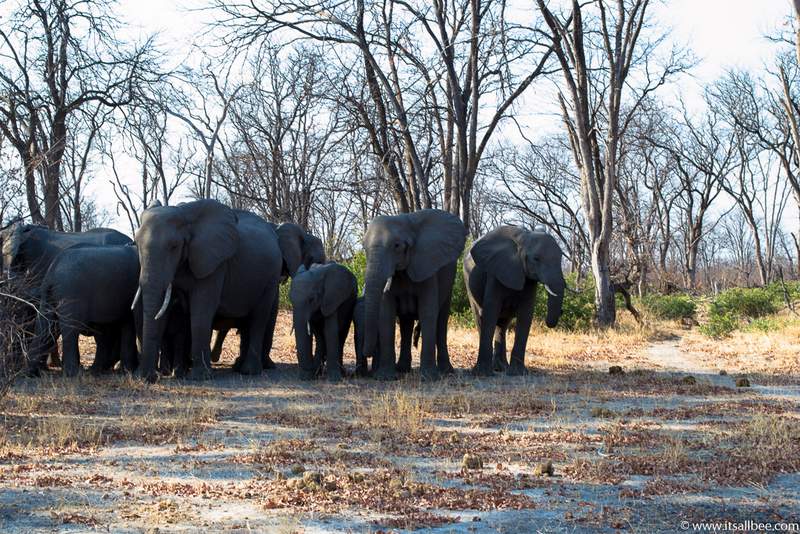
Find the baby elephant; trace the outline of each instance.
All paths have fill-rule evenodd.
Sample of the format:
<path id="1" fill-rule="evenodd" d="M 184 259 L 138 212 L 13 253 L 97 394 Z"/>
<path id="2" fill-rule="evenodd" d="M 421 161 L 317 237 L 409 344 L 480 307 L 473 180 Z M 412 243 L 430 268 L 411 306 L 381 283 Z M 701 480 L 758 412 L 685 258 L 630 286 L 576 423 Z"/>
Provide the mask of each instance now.
<path id="1" fill-rule="evenodd" d="M 354 307 L 357 296 L 357 283 L 354 275 L 344 266 L 334 263 L 314 264 L 307 270 L 301 266 L 292 280 L 289 296 L 293 307 L 293 319 L 300 378 L 307 380 L 321 375 L 326 366 L 329 381 L 337 381 L 341 379 L 343 370 L 342 358 L 343 346 L 348 335 Z M 312 336 L 316 346 L 312 349 Z"/>
<path id="2" fill-rule="evenodd" d="M 30 372 L 36 375 L 43 348 L 47 347 L 51 321 L 57 320 L 62 337 L 63 371 L 66 376 L 75 376 L 81 368 L 78 342 L 79 334 L 93 336 L 96 342 L 95 360 L 91 367 L 92 372 L 109 371 L 120 357 L 126 370 L 133 370 L 136 364 L 136 345 L 133 313 L 130 306 L 138 287 L 139 262 L 136 250 L 133 246 L 101 246 L 79 245 L 60 252 L 49 268 L 42 282 L 40 308 L 46 315 L 37 317 L 36 338 Z"/>
<path id="3" fill-rule="evenodd" d="M 473 244 L 463 261 L 463 271 L 469 299 L 480 333 L 480 341 L 478 357 L 474 372 L 481 375 L 490 375 L 495 370 L 506 370 L 508 374 L 516 375 L 524 373 L 525 349 L 532 321 L 536 286 L 541 282 L 548 294 L 546 325 L 554 328 L 560 318 L 566 285 L 561 268 L 562 253 L 555 239 L 544 231 L 534 231 L 512 226 L 501 226 L 483 236 Z M 505 338 L 507 329 L 512 319 L 516 319 L 515 339 L 510 365 L 506 358 Z"/>

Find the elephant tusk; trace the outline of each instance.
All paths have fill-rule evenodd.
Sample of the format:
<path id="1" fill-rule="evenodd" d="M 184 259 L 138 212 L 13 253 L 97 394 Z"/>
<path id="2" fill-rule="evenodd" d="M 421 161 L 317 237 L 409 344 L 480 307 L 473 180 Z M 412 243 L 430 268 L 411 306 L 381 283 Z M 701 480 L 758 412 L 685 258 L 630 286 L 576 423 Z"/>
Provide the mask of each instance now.
<path id="1" fill-rule="evenodd" d="M 159 320 L 166 312 L 171 298 L 172 284 L 170 283 L 166 291 L 163 303 L 159 311 L 155 316 L 155 320 Z"/>
<path id="2" fill-rule="evenodd" d="M 307 332 L 309 336 L 311 336 L 312 330 L 311 325 L 309 320 L 307 323 Z"/>
<path id="3" fill-rule="evenodd" d="M 137 286 L 137 291 L 131 305 L 131 310 L 135 310 L 135 308 L 141 295 L 141 285 Z"/>
<path id="4" fill-rule="evenodd" d="M 554 297 L 558 297 L 558 295 L 550 289 L 548 285 L 546 284 L 544 284 L 545 289 L 547 292 L 549 294 Z"/>
<path id="5" fill-rule="evenodd" d="M 383 292 L 385 293 L 389 291 L 390 291 L 392 284 L 392 276 L 390 276 L 387 280 L 387 281 L 384 287 Z"/>

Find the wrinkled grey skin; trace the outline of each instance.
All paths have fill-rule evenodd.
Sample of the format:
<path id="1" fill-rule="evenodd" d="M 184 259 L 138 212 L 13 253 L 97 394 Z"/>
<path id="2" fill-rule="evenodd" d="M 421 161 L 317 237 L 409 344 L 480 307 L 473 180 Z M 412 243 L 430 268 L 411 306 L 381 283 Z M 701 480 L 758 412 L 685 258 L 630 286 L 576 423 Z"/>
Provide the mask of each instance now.
<path id="1" fill-rule="evenodd" d="M 242 338 L 241 354 L 233 368 L 242 374 L 260 374 L 263 368 L 261 353 L 271 312 L 277 300 L 282 258 L 275 231 L 266 221 L 252 213 L 233 210 L 214 200 L 199 200 L 174 206 L 156 206 L 145 211 L 135 238 L 139 250 L 141 269 L 139 280 L 143 310 L 142 345 L 139 374 L 148 381 L 156 380 L 156 364 L 164 328 L 158 324 L 164 320 L 169 303 L 166 298 L 170 287 L 186 295 L 191 326 L 191 343 L 192 365 L 189 377 L 193 379 L 206 379 L 211 377 L 210 346 L 211 329 L 217 324 L 235 322 L 248 330 L 248 336 Z"/>
<path id="2" fill-rule="evenodd" d="M 283 223 L 279 225 L 269 223 L 277 234 L 283 260 L 281 274 L 281 282 L 295 275 L 299 268 L 303 267 L 307 270 L 313 264 L 324 264 L 326 260 L 324 246 L 321 240 L 303 229 L 299 225 L 292 223 Z M 262 359 L 264 369 L 271 369 L 276 366 L 269 356 L 272 345 L 275 325 L 277 318 L 278 304 L 276 301 L 267 329 Z M 231 326 L 219 330 L 214 342 L 211 359 L 212 362 L 219 362 L 223 344 L 230 328 L 235 326 Z M 247 335 L 245 331 L 241 335 Z"/>
<path id="3" fill-rule="evenodd" d="M 349 330 L 357 295 L 357 283 L 354 275 L 345 267 L 335 262 L 322 265 L 314 264 L 307 270 L 302 265 L 293 277 L 289 294 L 293 309 L 293 321 L 300 376 L 304 381 L 321 375 L 325 366 L 329 381 L 340 381 L 344 372 L 342 360 L 343 349 Z"/>
<path id="4" fill-rule="evenodd" d="M 15 223 L 0 233 L 0 240 L 2 240 L 3 272 L 12 275 L 16 275 L 26 273 L 36 280 L 41 280 L 52 262 L 61 251 L 77 244 L 104 245 L 124 245 L 133 242 L 129 237 L 113 229 L 99 228 L 80 233 L 58 232 L 43 226 L 19 223 Z"/>
<path id="5" fill-rule="evenodd" d="M 417 315 L 420 323 L 422 346 L 420 353 L 420 371 L 423 379 L 437 379 L 441 373 L 449 373 L 453 371 L 447 350 L 447 325 L 457 260 L 463 249 L 467 232 L 461 220 L 455 215 L 437 209 L 429 209 L 401 215 L 376 217 L 369 225 L 364 240 L 367 262 L 364 293 L 365 327 L 364 344 L 364 357 L 377 357 L 378 364 L 373 376 L 379 379 L 395 379 L 397 374 L 394 341 L 396 316 Z"/>
<path id="6" fill-rule="evenodd" d="M 27 276 L 34 293 L 22 296 L 33 302 L 38 302 L 40 298 L 38 290 L 42 280 L 51 264 L 58 254 L 68 248 L 79 244 L 98 245 L 124 245 L 132 242 L 129 237 L 113 229 L 99 228 L 80 233 L 71 233 L 54 231 L 44 226 L 27 224 L 17 222 L 0 231 L 0 249 L 2 249 L 2 273 L 7 276 Z M 49 349 L 53 362 L 57 362 L 57 348 L 54 343 Z M 21 318 L 22 322 L 34 321 L 34 313 L 33 309 L 28 318 Z M 54 339 L 59 334 L 54 330 L 49 338 Z M 42 359 L 42 364 L 47 363 Z"/>
<path id="7" fill-rule="evenodd" d="M 546 324 L 551 328 L 556 326 L 562 311 L 562 305 L 566 286 L 561 267 L 562 252 L 554 238 L 545 232 L 528 230 L 512 226 L 501 226 L 483 236 L 473 244 L 463 261 L 465 282 L 470 302 L 480 334 L 479 354 L 474 372 L 480 375 L 490 375 L 495 370 L 505 370 L 508 374 L 517 375 L 525 372 L 524 362 L 525 348 L 533 317 L 533 308 L 537 285 L 542 284 L 548 293 Z M 506 331 L 512 319 L 516 319 L 515 341 L 512 349 L 510 365 L 506 357 Z"/>
<path id="8" fill-rule="evenodd" d="M 92 372 L 99 373 L 109 371 L 120 357 L 126 370 L 132 371 L 136 361 L 135 330 L 130 303 L 136 291 L 139 272 L 138 256 L 133 246 L 103 246 L 77 245 L 61 252 L 52 263 L 42 281 L 40 307 L 46 315 L 37 317 L 36 334 L 30 372 L 35 375 L 39 369 L 39 362 L 44 356 L 51 330 L 49 322 L 56 322 L 61 333 L 63 356 L 63 373 L 67 376 L 75 376 L 81 369 L 78 342 L 79 335 L 89 335 L 95 338 L 97 348 L 94 362 L 91 368 Z"/>
<path id="9" fill-rule="evenodd" d="M 417 348 L 420 335 L 419 325 L 415 314 L 398 315 L 397 321 L 400 328 L 400 352 L 396 368 L 398 373 L 408 373 L 411 369 L 412 355 L 411 351 L 413 331 L 413 345 Z M 370 369 L 367 358 L 363 351 L 365 323 L 364 300 L 361 296 L 356 302 L 353 313 L 354 340 L 356 359 L 356 376 L 370 376 L 375 370 L 375 358 Z M 377 345 L 380 349 L 380 340 Z"/>
<path id="10" fill-rule="evenodd" d="M 179 378 L 186 376 L 191 365 L 191 325 L 189 317 L 188 301 L 186 295 L 177 289 L 173 289 L 170 303 L 164 318 L 158 321 L 160 344 L 158 359 L 158 367 L 160 374 L 166 376 L 173 375 Z M 140 353 L 142 349 L 143 317 L 142 299 L 138 299 L 134 311 L 134 319 L 136 327 L 137 346 Z"/>

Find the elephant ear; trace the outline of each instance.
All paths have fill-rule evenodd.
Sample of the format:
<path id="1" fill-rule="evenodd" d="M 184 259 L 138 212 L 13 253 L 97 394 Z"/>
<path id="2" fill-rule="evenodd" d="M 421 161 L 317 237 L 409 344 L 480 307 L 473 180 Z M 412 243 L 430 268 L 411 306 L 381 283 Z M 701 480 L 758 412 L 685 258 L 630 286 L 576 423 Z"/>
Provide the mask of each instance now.
<path id="1" fill-rule="evenodd" d="M 440 269 L 450 263 L 455 262 L 463 251 L 467 233 L 466 229 L 458 216 L 438 209 L 426 209 L 409 214 L 415 233 L 414 242 L 411 248 L 410 260 L 407 270 L 410 279 L 416 283 L 431 277 Z"/>
<path id="2" fill-rule="evenodd" d="M 291 223 L 283 223 L 276 228 L 276 232 L 278 236 L 278 241 L 286 268 L 290 276 L 294 276 L 302 262 L 302 253 L 303 231 L 298 225 Z"/>
<path id="3" fill-rule="evenodd" d="M 324 246 L 321 240 L 317 237 L 310 233 L 306 232 L 304 235 L 302 253 L 303 263 L 308 265 L 317 264 L 325 264 L 326 260 L 326 256 Z"/>
<path id="4" fill-rule="evenodd" d="M 335 312 L 347 299 L 356 297 L 357 293 L 357 285 L 356 280 L 352 273 L 346 268 L 340 265 L 335 265 L 327 268 L 324 280 L 323 294 L 320 308 L 323 316 L 329 316 Z"/>
<path id="5" fill-rule="evenodd" d="M 239 234 L 237 228 L 238 219 L 233 210 L 214 200 L 200 200 L 178 206 L 187 212 L 191 230 L 191 236 L 188 248 L 188 259 L 190 268 L 193 274 L 199 279 L 210 276 L 223 262 L 229 259 L 235 254 L 239 244 Z"/>
<path id="6" fill-rule="evenodd" d="M 470 253 L 475 262 L 498 279 L 502 285 L 513 290 L 522 290 L 525 283 L 525 275 L 523 263 L 519 253 L 519 247 L 517 241 L 512 237 L 512 233 L 508 231 L 509 227 L 504 227 L 493 231 L 485 235 L 473 244 Z"/>

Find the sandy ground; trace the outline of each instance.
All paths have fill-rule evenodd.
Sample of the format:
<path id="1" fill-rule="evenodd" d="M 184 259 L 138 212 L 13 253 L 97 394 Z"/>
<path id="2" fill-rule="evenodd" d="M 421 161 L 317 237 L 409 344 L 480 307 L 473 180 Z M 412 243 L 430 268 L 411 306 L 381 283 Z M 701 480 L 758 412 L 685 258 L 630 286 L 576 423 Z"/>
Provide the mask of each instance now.
<path id="1" fill-rule="evenodd" d="M 785 357 L 759 363 L 758 374 L 745 365 L 754 359 L 742 354 L 715 355 L 686 336 L 631 332 L 604 337 L 533 332 L 526 360 L 532 371 L 528 376 L 475 379 L 466 371 L 475 359 L 476 332 L 453 328 L 450 344 L 457 374 L 434 384 L 421 383 L 414 373 L 393 384 L 355 378 L 340 384 L 297 381 L 288 316 L 280 316 L 274 353 L 279 368 L 256 378 L 242 378 L 228 370 L 238 339 L 232 335 L 213 381 L 198 384 L 168 379 L 150 387 L 123 376 L 61 378 L 55 370 L 43 378 L 20 380 L 3 404 L 4 427 L 0 452 L 0 530 L 6 532 L 346 532 L 419 530 L 425 532 L 605 532 L 623 529 L 639 532 L 681 531 L 681 521 L 800 521 L 800 385 Z M 620 365 L 623 374 L 609 374 L 611 365 Z M 736 387 L 746 377 L 751 387 Z"/>

